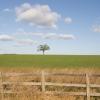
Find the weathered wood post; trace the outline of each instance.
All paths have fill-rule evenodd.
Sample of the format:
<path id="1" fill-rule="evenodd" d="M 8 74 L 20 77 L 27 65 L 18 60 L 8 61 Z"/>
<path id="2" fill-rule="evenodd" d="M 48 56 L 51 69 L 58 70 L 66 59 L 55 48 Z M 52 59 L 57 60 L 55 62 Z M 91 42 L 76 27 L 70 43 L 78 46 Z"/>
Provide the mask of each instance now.
<path id="1" fill-rule="evenodd" d="M 0 84 L 1 92 L 0 90 L 1 94 L 1 100 L 4 100 L 4 96 L 3 83 L 3 76 L 2 72 L 0 72 L 1 80 Z"/>
<path id="2" fill-rule="evenodd" d="M 45 92 L 45 73 L 46 72 L 42 71 L 41 82 L 42 88 L 42 92 Z"/>
<path id="3" fill-rule="evenodd" d="M 90 75 L 86 73 L 86 80 L 87 90 L 86 88 L 87 92 L 87 100 L 90 100 L 90 81 L 89 77 Z"/>

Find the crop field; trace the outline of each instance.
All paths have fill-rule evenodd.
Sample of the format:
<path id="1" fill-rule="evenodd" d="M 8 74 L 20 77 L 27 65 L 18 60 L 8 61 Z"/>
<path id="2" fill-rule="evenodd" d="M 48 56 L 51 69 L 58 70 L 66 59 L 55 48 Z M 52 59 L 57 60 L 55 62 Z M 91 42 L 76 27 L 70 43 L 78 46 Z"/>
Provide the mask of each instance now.
<path id="1" fill-rule="evenodd" d="M 15 67 L 20 68 L 24 68 L 22 67 L 27 68 L 27 67 L 30 68 L 76 68 L 74 67 L 78 68 L 76 67 L 91 68 L 100 68 L 100 56 L 96 55 L 83 55 L 85 56 L 81 55 L 12 55 L 8 54 L 10 55 L 0 55 L 0 68 L 17 68 Z"/>

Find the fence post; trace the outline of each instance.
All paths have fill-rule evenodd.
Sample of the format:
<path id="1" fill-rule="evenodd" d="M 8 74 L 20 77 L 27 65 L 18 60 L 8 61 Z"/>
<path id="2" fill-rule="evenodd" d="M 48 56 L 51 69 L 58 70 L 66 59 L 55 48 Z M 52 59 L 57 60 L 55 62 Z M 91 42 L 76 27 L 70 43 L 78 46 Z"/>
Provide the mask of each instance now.
<path id="1" fill-rule="evenodd" d="M 0 84 L 1 92 L 0 90 L 1 94 L 1 98 L 3 99 L 0 100 L 4 100 L 4 96 L 3 83 L 3 76 L 2 72 L 0 72 L 1 80 Z"/>
<path id="2" fill-rule="evenodd" d="M 46 72 L 42 71 L 41 82 L 42 88 L 42 92 L 45 92 L 45 73 Z"/>
<path id="3" fill-rule="evenodd" d="M 86 88 L 87 94 L 87 100 L 90 100 L 90 83 L 89 74 L 86 73 L 86 84 L 87 90 Z"/>

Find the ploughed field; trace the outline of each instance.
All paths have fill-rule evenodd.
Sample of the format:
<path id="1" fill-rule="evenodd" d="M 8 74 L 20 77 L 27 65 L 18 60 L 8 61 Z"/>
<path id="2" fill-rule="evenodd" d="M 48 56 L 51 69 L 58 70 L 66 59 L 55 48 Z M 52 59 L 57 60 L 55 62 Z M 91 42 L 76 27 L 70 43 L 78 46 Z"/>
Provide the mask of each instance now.
<path id="1" fill-rule="evenodd" d="M 27 68 L 82 68 L 80 67 L 85 68 L 100 68 L 100 56 L 98 55 L 20 55 L 6 54 L 2 54 L 4 55 L 0 55 L 0 68 L 24 68 L 22 67 Z"/>

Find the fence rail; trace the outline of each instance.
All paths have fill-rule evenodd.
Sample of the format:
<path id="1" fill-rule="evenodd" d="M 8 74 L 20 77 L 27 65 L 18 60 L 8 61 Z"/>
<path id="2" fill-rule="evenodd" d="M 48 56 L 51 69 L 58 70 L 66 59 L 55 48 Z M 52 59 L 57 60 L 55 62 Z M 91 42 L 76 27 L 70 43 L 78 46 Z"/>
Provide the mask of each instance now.
<path id="1" fill-rule="evenodd" d="M 17 85 L 18 84 L 20 85 L 33 86 L 31 85 L 36 86 L 41 86 L 42 91 L 40 91 L 46 94 L 56 94 L 67 95 L 82 96 L 86 96 L 87 98 L 87 100 L 90 100 L 90 97 L 100 97 L 100 93 L 91 93 L 90 89 L 93 88 L 100 88 L 100 84 L 91 84 L 90 81 L 90 77 L 100 77 L 100 74 L 86 74 L 88 73 L 84 74 L 86 73 L 81 74 L 77 74 L 73 73 L 75 74 L 67 73 L 47 73 L 43 71 L 40 73 L 4 73 L 0 72 L 0 80 L 1 78 L 0 87 L 0 92 L 2 95 L 2 100 L 4 100 L 3 97 L 4 99 L 4 94 L 6 94 L 15 93 L 11 91 L 7 91 L 3 89 L 3 86 L 6 85 L 13 85 L 13 84 Z M 54 82 L 56 83 L 50 82 L 46 82 L 45 76 L 46 78 L 46 76 L 50 76 L 52 75 L 56 76 L 57 75 L 62 76 L 60 75 L 71 76 L 75 76 L 77 79 L 77 76 L 85 76 L 86 82 L 87 83 L 81 84 L 83 83 L 78 84 L 68 83 L 58 83 Z M 13 82 L 5 81 L 4 82 L 3 77 L 7 77 L 9 76 L 13 77 L 20 76 L 39 76 L 41 77 L 41 81 L 39 82 Z M 74 91 L 68 92 L 64 92 L 60 91 L 62 92 L 52 91 L 48 91 L 46 90 L 46 86 L 53 86 L 64 87 L 62 86 L 66 87 L 70 87 L 81 88 L 85 88 L 86 90 L 86 92 L 72 92 Z"/>

